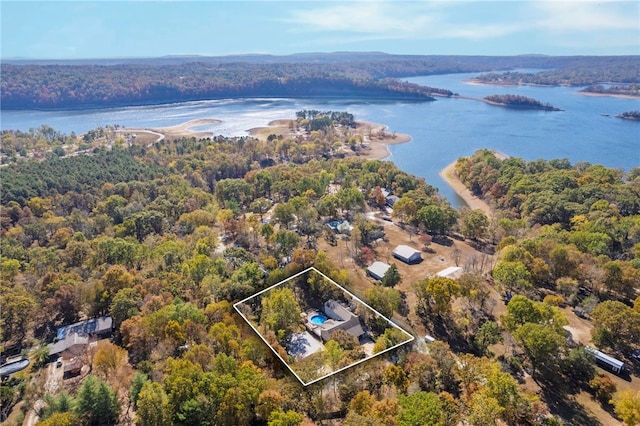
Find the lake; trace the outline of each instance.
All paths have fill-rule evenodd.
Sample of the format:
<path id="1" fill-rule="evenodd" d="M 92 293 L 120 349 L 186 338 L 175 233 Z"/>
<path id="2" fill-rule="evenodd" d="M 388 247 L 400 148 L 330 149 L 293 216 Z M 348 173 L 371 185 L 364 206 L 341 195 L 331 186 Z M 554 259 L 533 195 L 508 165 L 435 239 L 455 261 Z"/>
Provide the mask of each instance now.
<path id="1" fill-rule="evenodd" d="M 433 185 L 457 207 L 462 202 L 439 176 L 439 171 L 458 157 L 470 155 L 477 149 L 488 148 L 528 160 L 562 158 L 568 158 L 572 163 L 587 162 L 628 170 L 640 166 L 640 123 L 611 117 L 626 111 L 640 110 L 640 100 L 609 97 L 586 96 L 577 93 L 578 88 L 525 86 L 519 87 L 505 87 L 471 84 L 466 81 L 475 74 L 453 74 L 408 78 L 407 81 L 450 90 L 464 96 L 481 98 L 493 94 L 517 94 L 537 99 L 565 110 L 558 112 L 512 109 L 494 106 L 472 100 L 439 98 L 434 102 L 368 101 L 349 99 L 249 99 L 205 101 L 149 106 L 68 111 L 0 111 L 0 128 L 26 130 L 46 124 L 64 133 L 82 133 L 99 126 L 117 124 L 129 127 L 164 127 L 199 118 L 216 118 L 223 122 L 197 128 L 228 136 L 246 135 L 248 129 L 267 125 L 271 120 L 295 117 L 295 112 L 305 109 L 350 111 L 357 119 L 387 124 L 390 131 L 412 135 L 412 142 L 391 146 L 391 159 L 403 170 L 424 178 Z"/>

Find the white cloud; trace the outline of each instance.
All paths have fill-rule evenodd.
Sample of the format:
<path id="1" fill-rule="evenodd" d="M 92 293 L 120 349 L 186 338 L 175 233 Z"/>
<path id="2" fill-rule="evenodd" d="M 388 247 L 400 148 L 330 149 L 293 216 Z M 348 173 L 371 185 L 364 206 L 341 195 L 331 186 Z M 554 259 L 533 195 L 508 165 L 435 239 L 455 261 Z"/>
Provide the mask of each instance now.
<path id="1" fill-rule="evenodd" d="M 477 40 L 504 36 L 520 30 L 522 26 L 518 23 L 481 23 L 459 22 L 456 17 L 456 11 L 460 11 L 468 2 L 461 1 L 453 2 L 398 2 L 394 3 L 375 1 L 366 1 L 335 4 L 330 3 L 317 7 L 292 10 L 290 18 L 285 21 L 293 26 L 297 32 L 316 32 L 323 33 L 339 32 L 352 35 L 357 40 L 402 39 L 425 40 L 436 39 L 460 39 Z"/>
<path id="2" fill-rule="evenodd" d="M 290 22 L 312 31 L 338 31 L 358 33 L 383 34 L 401 33 L 407 35 L 420 30 L 432 20 L 430 16 L 423 14 L 414 15 L 407 7 L 399 8 L 387 3 L 373 2 L 357 2 L 347 4 L 331 5 L 303 10 L 299 9 L 292 12 Z"/>
<path id="3" fill-rule="evenodd" d="M 632 1 L 617 2 L 609 1 L 598 2 L 590 1 L 541 1 L 530 3 L 530 9 L 534 16 L 534 22 L 537 27 L 545 30 L 561 32 L 574 31 L 626 30 L 636 30 L 640 32 L 639 3 Z"/>

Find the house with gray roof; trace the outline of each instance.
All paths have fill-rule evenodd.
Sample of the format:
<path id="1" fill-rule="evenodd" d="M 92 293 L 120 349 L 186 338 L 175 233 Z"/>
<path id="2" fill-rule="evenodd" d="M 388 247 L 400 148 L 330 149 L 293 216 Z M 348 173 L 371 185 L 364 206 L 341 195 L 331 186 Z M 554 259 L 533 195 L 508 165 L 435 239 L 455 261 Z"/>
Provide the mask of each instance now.
<path id="1" fill-rule="evenodd" d="M 329 341 L 332 333 L 337 330 L 343 330 L 357 338 L 365 334 L 365 332 L 361 325 L 359 316 L 352 312 L 340 302 L 333 300 L 329 300 L 324 303 L 323 310 L 327 318 L 323 323 L 319 324 L 308 322 L 307 326 L 315 335 L 319 337 L 325 342 Z"/>
<path id="2" fill-rule="evenodd" d="M 82 352 L 91 340 L 96 340 L 102 338 L 109 337 L 113 330 L 113 320 L 111 316 L 103 316 L 61 327 L 57 330 L 56 341 L 48 346 L 50 356 L 54 356 L 66 351 Z"/>

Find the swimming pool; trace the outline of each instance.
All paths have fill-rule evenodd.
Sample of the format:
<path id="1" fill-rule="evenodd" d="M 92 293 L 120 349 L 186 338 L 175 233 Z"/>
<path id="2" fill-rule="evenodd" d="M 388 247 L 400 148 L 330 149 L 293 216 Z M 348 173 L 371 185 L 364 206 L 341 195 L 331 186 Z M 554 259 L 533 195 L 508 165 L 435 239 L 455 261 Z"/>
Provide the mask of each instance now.
<path id="1" fill-rule="evenodd" d="M 323 314 L 315 314 L 310 318 L 310 322 L 314 324 L 323 324 L 327 319 L 327 317 Z"/>

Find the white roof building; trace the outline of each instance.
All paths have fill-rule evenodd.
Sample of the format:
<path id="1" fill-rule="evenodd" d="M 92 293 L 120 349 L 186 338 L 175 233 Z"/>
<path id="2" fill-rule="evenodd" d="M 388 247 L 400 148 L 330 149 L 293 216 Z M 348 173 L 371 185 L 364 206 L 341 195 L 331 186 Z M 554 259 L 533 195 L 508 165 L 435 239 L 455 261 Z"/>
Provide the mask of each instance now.
<path id="1" fill-rule="evenodd" d="M 449 278 L 454 279 L 459 279 L 463 272 L 463 269 L 460 267 L 452 266 L 440 271 L 436 274 L 437 276 Z"/>
<path id="2" fill-rule="evenodd" d="M 367 268 L 367 274 L 374 278 L 381 281 L 385 274 L 390 267 L 391 266 L 381 261 L 376 261 Z"/>

